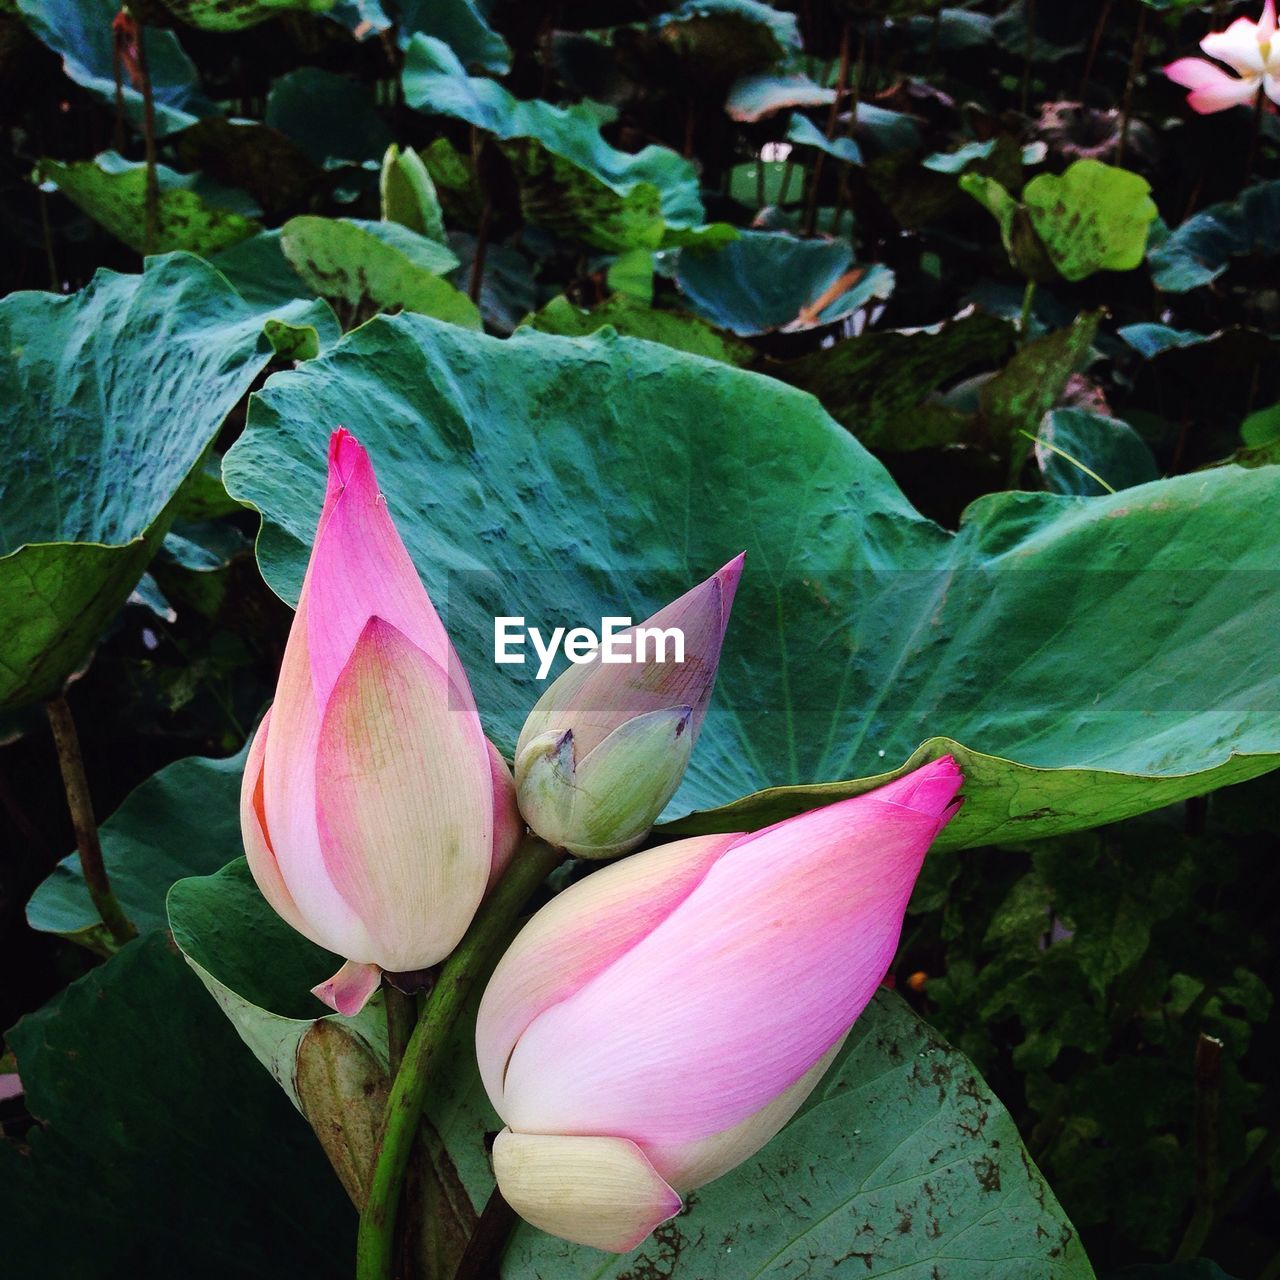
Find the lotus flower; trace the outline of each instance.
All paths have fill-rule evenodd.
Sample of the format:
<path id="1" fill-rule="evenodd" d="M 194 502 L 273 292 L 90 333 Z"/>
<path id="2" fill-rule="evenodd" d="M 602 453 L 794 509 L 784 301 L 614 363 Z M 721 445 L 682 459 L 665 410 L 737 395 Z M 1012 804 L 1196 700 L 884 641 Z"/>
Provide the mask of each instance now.
<path id="1" fill-rule="evenodd" d="M 547 690 L 530 713 L 517 743 L 515 772 L 520 811 L 532 830 L 547 842 L 583 857 L 610 857 L 639 845 L 681 782 L 711 700 L 722 645 L 744 557 L 740 555 L 712 576 L 645 621 L 617 636 L 621 650 L 645 661 L 607 664 L 599 657 L 567 669 Z M 641 647 L 641 633 L 677 631 L 683 636 L 683 661 L 676 661 L 675 640 L 660 643 L 655 634 Z"/>
<path id="2" fill-rule="evenodd" d="M 1205 59 L 1190 57 L 1177 60 L 1164 68 L 1165 74 L 1176 83 L 1192 90 L 1187 101 L 1196 112 L 1207 114 L 1254 102 L 1262 90 L 1272 101 L 1280 103 L 1280 43 L 1277 39 L 1277 20 L 1275 0 L 1266 0 L 1260 20 L 1256 22 L 1240 17 L 1224 31 L 1211 33 L 1201 41 L 1202 51 L 1227 65 L 1238 74 L 1232 75 Z"/>
<path id="3" fill-rule="evenodd" d="M 498 1184 L 511 1206 L 532 1224 L 568 1240 L 622 1253 L 681 1207 L 681 1196 L 741 1163 L 780 1130 L 813 1088 L 890 967 L 913 886 L 930 843 L 958 808 L 959 769 L 947 756 L 873 792 L 789 819 L 756 834 L 702 836 L 660 846 L 604 868 L 555 897 L 520 933 L 490 980 L 477 1017 L 477 1049 L 482 1080 L 505 1125 L 492 1150 Z"/>
<path id="4" fill-rule="evenodd" d="M 511 853 L 521 832 L 508 768 L 484 736 L 472 694 L 447 635 L 396 530 L 365 450 L 342 428 L 330 439 L 328 488 L 273 704 L 251 744 L 241 792 L 242 833 L 250 870 L 271 907 L 297 931 L 348 962 L 314 993 L 342 1014 L 355 1014 L 377 987 L 382 972 L 416 971 L 442 961 L 462 938 L 490 881 Z"/>

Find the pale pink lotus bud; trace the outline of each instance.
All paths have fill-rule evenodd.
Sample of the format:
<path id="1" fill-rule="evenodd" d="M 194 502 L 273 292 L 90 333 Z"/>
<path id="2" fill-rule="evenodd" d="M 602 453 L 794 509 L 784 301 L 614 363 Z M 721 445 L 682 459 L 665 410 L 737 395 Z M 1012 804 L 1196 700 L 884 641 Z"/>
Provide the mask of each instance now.
<path id="1" fill-rule="evenodd" d="M 520 811 L 532 830 L 548 843 L 583 857 L 612 857 L 641 843 L 682 780 L 713 693 L 721 649 L 744 558 L 741 554 L 712 576 L 643 622 L 617 635 L 617 654 L 630 661 L 605 661 L 601 651 L 588 661 L 569 667 L 546 691 L 528 716 L 516 746 L 515 775 Z"/>
<path id="2" fill-rule="evenodd" d="M 423 970 L 448 956 L 467 929 L 493 874 L 508 858 L 521 833 L 510 771 L 485 738 L 464 671 L 389 515 L 366 451 L 341 428 L 330 438 L 328 489 L 272 706 L 251 744 L 240 797 L 242 830 L 249 868 L 267 901 L 294 929 L 348 962 L 314 992 L 343 1015 L 358 1012 L 386 972 Z"/>
<path id="3" fill-rule="evenodd" d="M 1192 57 L 1179 59 L 1164 68 L 1165 74 L 1176 83 L 1191 90 L 1187 102 L 1197 113 L 1206 114 L 1253 103 L 1261 91 L 1280 104 L 1280 42 L 1277 38 L 1276 0 L 1267 0 L 1258 23 L 1246 18 L 1238 18 L 1225 31 L 1209 33 L 1201 42 L 1203 52 L 1229 66 L 1236 74 L 1232 75 L 1211 61 Z"/>
<path id="4" fill-rule="evenodd" d="M 681 1207 L 681 1196 L 747 1159 L 781 1129 L 813 1088 L 891 965 L 910 895 L 928 847 L 959 806 L 956 794 L 963 780 L 953 758 L 945 757 L 875 791 L 807 813 L 753 834 L 696 837 L 654 848 L 604 868 L 555 897 L 520 933 L 494 973 L 480 1005 L 476 1030 L 479 1067 L 489 1098 L 506 1125 L 493 1147 L 495 1173 L 504 1197 L 529 1223 L 568 1240 L 618 1252 L 628 1251 Z"/>

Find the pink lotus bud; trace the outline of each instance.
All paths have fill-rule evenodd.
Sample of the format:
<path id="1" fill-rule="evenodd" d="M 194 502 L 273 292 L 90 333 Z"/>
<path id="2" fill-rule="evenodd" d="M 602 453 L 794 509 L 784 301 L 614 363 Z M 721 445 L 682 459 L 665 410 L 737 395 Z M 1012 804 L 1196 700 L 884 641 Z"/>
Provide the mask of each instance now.
<path id="1" fill-rule="evenodd" d="M 601 870 L 562 893 L 533 917 L 498 965 L 478 1011 L 477 1052 L 484 1087 L 507 1127 L 494 1144 L 494 1170 L 504 1197 L 530 1223 L 569 1240 L 617 1252 L 628 1251 L 681 1206 L 680 1195 L 721 1175 L 757 1151 L 782 1128 L 812 1089 L 890 967 L 913 885 L 932 839 L 957 810 L 961 773 L 947 756 L 873 792 L 818 809 L 753 834 L 696 837 L 648 850 Z"/>
<path id="2" fill-rule="evenodd" d="M 642 623 L 618 635 L 619 650 L 634 658 L 628 662 L 605 662 L 599 653 L 590 661 L 569 667 L 544 693 L 526 720 L 517 746 L 515 772 L 520 810 L 534 832 L 547 842 L 583 857 L 611 857 L 640 843 L 680 784 L 710 702 L 723 641 L 744 558 L 741 554 L 711 577 Z"/>
<path id="3" fill-rule="evenodd" d="M 315 943 L 348 959 L 336 975 L 314 992 L 342 1014 L 355 1014 L 377 987 L 381 973 L 425 969 L 450 954 L 467 928 L 496 868 L 506 861 L 521 833 L 510 772 L 485 738 L 465 674 L 391 519 L 365 450 L 341 428 L 331 436 L 327 493 L 272 707 L 251 744 L 242 787 L 241 823 L 248 864 L 263 895 L 284 920 Z"/>

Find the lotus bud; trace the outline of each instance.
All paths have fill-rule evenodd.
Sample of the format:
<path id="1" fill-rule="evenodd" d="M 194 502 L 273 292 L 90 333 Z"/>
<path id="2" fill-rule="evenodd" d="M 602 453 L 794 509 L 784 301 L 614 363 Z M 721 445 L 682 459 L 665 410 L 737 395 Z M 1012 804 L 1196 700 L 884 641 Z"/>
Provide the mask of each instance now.
<path id="1" fill-rule="evenodd" d="M 638 659 L 627 663 L 605 663 L 600 653 L 567 669 L 545 692 L 528 717 L 517 744 L 515 778 L 520 811 L 531 828 L 545 841 L 585 858 L 605 858 L 625 852 L 641 842 L 681 783 L 710 702 L 723 640 L 743 562 L 742 555 L 643 623 L 616 636 L 620 651 Z"/>
<path id="2" fill-rule="evenodd" d="M 756 833 L 703 836 L 663 845 L 603 868 L 554 898 L 523 928 L 493 974 L 479 1009 L 476 1032 L 479 1067 L 488 1096 L 506 1125 L 492 1149 L 501 1194 L 526 1221 L 567 1240 L 615 1252 L 629 1251 L 681 1207 L 681 1197 L 749 1158 L 782 1128 L 817 1083 L 891 965 L 910 895 L 928 847 L 959 806 L 960 773 L 952 757 L 945 757 L 875 791 L 801 815 Z"/>
<path id="3" fill-rule="evenodd" d="M 355 1014 L 377 987 L 382 974 L 417 971 L 443 960 L 462 938 L 493 876 L 508 859 L 521 833 L 510 772 L 483 732 L 466 676 L 391 519 L 366 451 L 341 428 L 331 436 L 327 492 L 272 706 L 251 743 L 242 786 L 241 824 L 248 865 L 264 897 L 284 920 L 313 942 L 347 959 L 345 965 L 314 993 L 342 1014 Z"/>

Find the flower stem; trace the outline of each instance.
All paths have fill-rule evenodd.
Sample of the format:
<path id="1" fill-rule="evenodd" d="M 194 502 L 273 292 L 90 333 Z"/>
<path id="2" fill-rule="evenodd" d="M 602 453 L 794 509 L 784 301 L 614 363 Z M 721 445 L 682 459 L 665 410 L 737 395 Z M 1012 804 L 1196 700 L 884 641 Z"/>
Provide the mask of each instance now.
<path id="1" fill-rule="evenodd" d="M 1135 84 L 1145 56 L 1147 40 L 1147 6 L 1140 3 L 1138 20 L 1131 59 L 1124 88 L 1118 138 L 1114 162 L 1117 167 L 1122 167 L 1127 149 Z"/>
<path id="2" fill-rule="evenodd" d="M 498 1274 L 498 1263 L 518 1217 L 504 1200 L 499 1189 L 495 1187 L 460 1260 L 452 1280 L 489 1280 Z"/>
<path id="3" fill-rule="evenodd" d="M 830 107 L 825 134 L 828 141 L 834 139 L 840 106 L 847 89 L 850 66 L 851 24 L 846 20 L 842 29 L 839 58 L 839 68 L 835 94 Z M 814 234 L 816 221 L 818 194 L 826 152 L 818 150 L 812 171 L 803 226 L 803 235 L 809 237 Z"/>
<path id="4" fill-rule="evenodd" d="M 1033 317 L 1033 310 L 1036 285 L 1034 280 L 1028 279 L 1024 291 L 1019 322 L 1019 345 L 1025 347 L 1030 340 L 1030 329 Z"/>
<path id="5" fill-rule="evenodd" d="M 78 735 L 70 707 L 62 694 L 45 703 L 57 754 L 85 880 L 91 899 L 114 944 L 120 946 L 137 936 L 137 931 L 129 920 L 111 888 L 103 858 L 96 820 L 94 816 Z"/>
<path id="6" fill-rule="evenodd" d="M 1024 45 L 1024 63 L 1020 97 L 1020 110 L 1024 116 L 1028 114 L 1032 84 L 1035 49 L 1035 30 L 1037 18 L 1036 7 L 1036 0 L 1025 0 L 1024 15 L 1026 26 Z"/>
<path id="7" fill-rule="evenodd" d="M 159 195 L 157 161 L 156 126 L 153 88 L 147 55 L 145 26 L 138 22 L 138 64 L 144 108 L 143 122 L 145 170 L 144 221 L 144 257 L 156 253 L 159 219 Z"/>
<path id="8" fill-rule="evenodd" d="M 1250 139 L 1247 155 L 1244 177 L 1245 185 L 1251 184 L 1254 180 L 1254 170 L 1257 157 L 1263 116 L 1266 100 L 1266 95 L 1260 87 L 1255 101 Z"/>
<path id="9" fill-rule="evenodd" d="M 393 1280 L 397 1209 L 423 1106 L 452 1030 L 477 983 L 485 978 L 523 905 L 564 855 L 531 838 L 516 852 L 507 871 L 480 908 L 463 940 L 444 964 L 437 983 L 407 1045 L 404 1060 L 392 1086 L 367 1201 L 361 1217 L 357 1243 L 356 1280 Z"/>
<path id="10" fill-rule="evenodd" d="M 384 1006 L 387 1023 L 390 1074 L 394 1077 L 398 1073 L 418 1016 L 416 997 L 404 994 L 384 978 L 383 983 Z"/>

